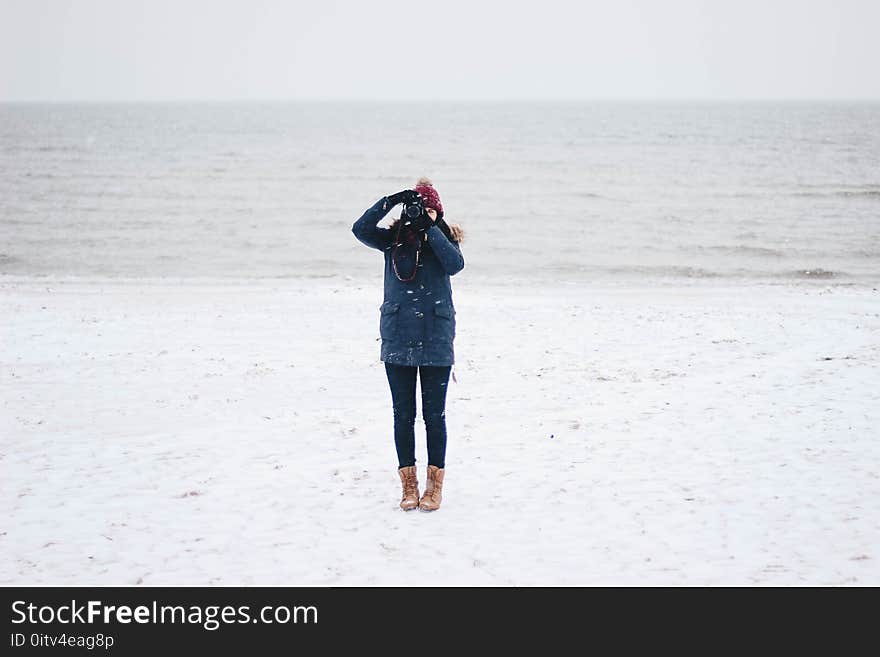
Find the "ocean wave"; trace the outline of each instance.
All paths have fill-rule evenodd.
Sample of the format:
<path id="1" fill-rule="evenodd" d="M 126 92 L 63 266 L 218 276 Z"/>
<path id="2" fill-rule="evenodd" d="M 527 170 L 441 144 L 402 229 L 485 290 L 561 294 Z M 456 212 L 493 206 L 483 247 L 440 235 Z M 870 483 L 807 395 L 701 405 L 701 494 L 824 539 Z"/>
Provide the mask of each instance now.
<path id="1" fill-rule="evenodd" d="M 787 196 L 793 198 L 820 199 L 832 199 L 836 198 L 851 199 L 859 198 L 880 199 L 880 186 L 869 185 L 865 186 L 844 187 L 813 186 L 807 185 L 792 189 L 788 188 L 784 185 L 755 185 L 750 189 L 738 189 L 731 191 L 712 191 L 712 196 L 719 198 L 736 200 L 773 198 L 780 196 Z"/>
<path id="2" fill-rule="evenodd" d="M 880 200 L 880 190 L 863 190 L 859 191 L 845 190 L 836 190 L 838 191 L 820 192 L 795 192 L 790 195 L 799 198 L 861 198 L 876 199 Z"/>
<path id="3" fill-rule="evenodd" d="M 804 185 L 797 191 L 792 192 L 790 196 L 806 198 L 861 198 L 880 199 L 880 185 L 846 185 L 830 186 Z"/>
<path id="4" fill-rule="evenodd" d="M 787 277 L 805 279 L 834 279 L 847 276 L 846 272 L 827 270 L 820 267 L 815 268 L 791 270 L 777 274 L 776 277 Z"/>
<path id="5" fill-rule="evenodd" d="M 878 259 L 880 262 L 880 250 L 874 249 L 862 248 L 864 249 L 857 249 L 851 253 L 852 255 L 859 258 L 874 259 Z"/>
<path id="6" fill-rule="evenodd" d="M 591 192 L 581 191 L 576 190 L 569 192 L 569 196 L 574 196 L 579 198 L 602 199 L 609 198 L 604 196 L 597 193 Z"/>
<path id="7" fill-rule="evenodd" d="M 638 265 L 629 267 L 613 266 L 603 269 L 609 273 L 617 275 L 621 274 L 643 276 L 651 276 L 685 278 L 717 278 L 725 276 L 722 272 L 711 270 L 704 268 L 687 266 L 667 265 Z"/>
<path id="8" fill-rule="evenodd" d="M 82 148 L 78 146 L 68 145 L 45 145 L 29 148 L 23 148 L 22 150 L 28 150 L 36 152 L 49 153 L 58 152 L 63 153 L 68 152 L 83 152 Z"/>
<path id="9" fill-rule="evenodd" d="M 785 253 L 778 249 L 767 247 L 744 245 L 710 245 L 706 246 L 698 245 L 685 249 L 691 251 L 717 253 L 721 253 L 729 255 L 743 255 L 767 257 L 780 258 L 785 257 Z"/>
<path id="10" fill-rule="evenodd" d="M 573 275 L 588 278 L 609 276 L 613 278 L 676 279 L 702 279 L 777 280 L 781 279 L 798 280 L 821 280 L 853 278 L 848 272 L 817 267 L 811 268 L 778 270 L 737 268 L 731 269 L 717 269 L 680 265 L 644 265 L 618 266 L 576 267 L 555 267 L 554 273 Z"/>

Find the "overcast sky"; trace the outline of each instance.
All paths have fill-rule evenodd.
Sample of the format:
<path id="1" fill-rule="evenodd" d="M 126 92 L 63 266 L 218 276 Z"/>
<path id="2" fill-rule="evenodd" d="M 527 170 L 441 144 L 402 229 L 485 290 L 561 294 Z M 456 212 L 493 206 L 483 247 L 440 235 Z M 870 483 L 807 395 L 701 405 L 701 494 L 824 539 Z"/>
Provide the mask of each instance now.
<path id="1" fill-rule="evenodd" d="M 618 0 L 596 1 L 364 0 L 0 0 L 0 100 L 324 99 L 666 99 L 809 98 L 880 99 L 880 0 Z"/>

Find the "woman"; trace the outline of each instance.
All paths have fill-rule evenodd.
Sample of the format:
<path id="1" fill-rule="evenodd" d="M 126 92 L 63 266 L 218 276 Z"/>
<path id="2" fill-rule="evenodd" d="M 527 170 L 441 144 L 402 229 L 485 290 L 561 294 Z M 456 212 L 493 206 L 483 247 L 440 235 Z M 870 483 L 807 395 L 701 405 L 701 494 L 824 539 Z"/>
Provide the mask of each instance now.
<path id="1" fill-rule="evenodd" d="M 381 359 L 384 363 L 392 397 L 394 422 L 394 439 L 399 462 L 398 471 L 403 490 L 400 507 L 405 510 L 417 508 L 428 512 L 440 507 L 445 470 L 446 433 L 445 416 L 446 391 L 451 368 L 454 363 L 455 311 L 453 304 L 450 277 L 463 269 L 464 261 L 459 245 L 463 235 L 460 227 L 446 225 L 439 196 L 429 179 L 419 178 L 414 190 L 405 190 L 379 200 L 354 223 L 352 231 L 360 242 L 385 253 L 384 301 L 380 308 Z M 423 419 L 426 426 L 428 458 L 426 491 L 420 500 L 415 462 L 416 377 L 420 379 Z M 395 205 L 403 202 L 405 208 L 420 202 L 424 210 L 420 216 L 410 219 L 401 211 L 400 217 L 389 222 L 382 221 Z"/>

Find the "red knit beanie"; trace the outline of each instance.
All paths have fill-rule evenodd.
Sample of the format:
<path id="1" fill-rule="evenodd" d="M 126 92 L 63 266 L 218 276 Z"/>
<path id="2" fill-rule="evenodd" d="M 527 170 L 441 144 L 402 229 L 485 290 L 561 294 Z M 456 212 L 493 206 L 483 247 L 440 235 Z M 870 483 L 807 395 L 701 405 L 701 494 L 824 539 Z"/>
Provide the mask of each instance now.
<path id="1" fill-rule="evenodd" d="M 443 207 L 438 193 L 433 186 L 431 180 L 426 177 L 421 177 L 418 181 L 414 189 L 422 196 L 425 208 L 432 208 L 436 210 L 440 216 L 443 214 Z"/>

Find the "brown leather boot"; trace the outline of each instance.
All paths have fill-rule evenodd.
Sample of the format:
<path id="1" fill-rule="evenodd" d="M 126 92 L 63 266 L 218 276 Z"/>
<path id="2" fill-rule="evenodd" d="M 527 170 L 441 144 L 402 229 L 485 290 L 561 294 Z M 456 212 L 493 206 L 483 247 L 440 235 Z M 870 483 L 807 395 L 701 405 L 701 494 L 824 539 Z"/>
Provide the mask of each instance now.
<path id="1" fill-rule="evenodd" d="M 433 511 L 439 508 L 442 500 L 442 489 L 445 472 L 445 470 L 433 465 L 429 465 L 427 471 L 427 479 L 426 490 L 419 503 L 420 510 L 425 511 Z"/>
<path id="2" fill-rule="evenodd" d="M 398 469 L 398 473 L 401 481 L 403 492 L 400 504 L 400 508 L 406 511 L 416 508 L 419 504 L 419 496 L 416 466 L 414 465 Z"/>

